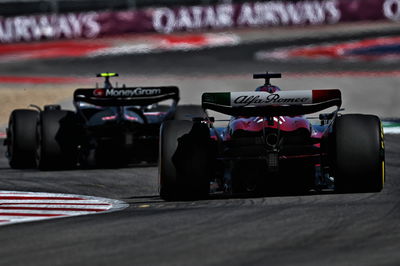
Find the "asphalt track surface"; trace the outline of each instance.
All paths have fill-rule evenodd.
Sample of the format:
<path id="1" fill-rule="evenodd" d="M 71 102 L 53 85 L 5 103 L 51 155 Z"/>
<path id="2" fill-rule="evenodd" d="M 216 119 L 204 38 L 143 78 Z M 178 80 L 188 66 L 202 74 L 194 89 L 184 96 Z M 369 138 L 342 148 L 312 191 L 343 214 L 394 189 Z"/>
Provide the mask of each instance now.
<path id="1" fill-rule="evenodd" d="M 163 202 L 157 195 L 157 168 L 152 166 L 116 169 L 83 170 L 48 172 L 10 170 L 3 156 L 0 160 L 0 186 L 2 190 L 37 191 L 90 195 L 124 200 L 131 206 L 120 212 L 13 225 L 0 227 L 0 265 L 398 265 L 400 258 L 400 182 L 399 174 L 400 135 L 387 135 L 385 139 L 387 182 L 383 192 L 374 194 L 318 194 L 298 196 L 231 198 L 212 198 L 208 200 L 183 202 Z M 270 63 L 250 61 L 249 57 L 254 52 L 271 44 L 249 44 L 244 47 L 211 49 L 194 53 L 165 53 L 157 55 L 127 56 L 112 58 L 66 60 L 45 60 L 27 64 L 15 63 L 2 67 L 0 73 L 22 73 L 26 71 L 38 74 L 61 74 L 72 75 L 78 72 L 88 74 L 109 68 L 114 71 L 152 75 L 164 70 L 177 76 L 210 75 L 247 74 L 274 66 L 273 71 L 289 70 L 300 72 L 328 70 L 396 70 L 398 63 L 373 63 L 369 64 L 334 62 L 329 65 L 321 63 Z M 379 79 L 381 86 L 390 86 L 398 83 L 398 78 Z M 357 90 L 358 82 L 350 77 L 346 83 L 353 84 L 353 90 Z M 293 78 L 289 85 L 297 85 Z M 367 100 L 369 96 L 362 93 L 366 97 L 359 100 Z M 0 154 L 4 154 L 4 148 L 0 148 Z"/>

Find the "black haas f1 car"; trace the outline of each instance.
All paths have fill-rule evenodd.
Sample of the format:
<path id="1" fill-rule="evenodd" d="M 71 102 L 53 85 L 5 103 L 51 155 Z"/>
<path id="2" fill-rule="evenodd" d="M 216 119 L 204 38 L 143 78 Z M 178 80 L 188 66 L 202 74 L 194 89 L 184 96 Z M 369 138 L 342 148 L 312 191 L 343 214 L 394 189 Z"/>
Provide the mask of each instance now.
<path id="1" fill-rule="evenodd" d="M 204 93 L 202 97 L 202 108 L 232 116 L 226 127 L 215 127 L 215 119 L 207 116 L 195 118 L 191 121 L 170 120 L 164 123 L 161 128 L 160 145 L 159 174 L 160 196 L 166 200 L 197 199 L 206 197 L 211 192 L 232 193 L 293 194 L 309 193 L 313 191 L 333 190 L 339 193 L 356 192 L 377 192 L 382 190 L 385 181 L 384 164 L 384 146 L 383 133 L 380 120 L 377 116 L 358 114 L 341 114 L 341 92 L 337 89 L 298 91 L 282 91 L 269 83 L 270 78 L 281 78 L 281 73 L 268 73 L 266 74 L 255 74 L 254 78 L 266 79 L 265 85 L 259 87 L 256 91 Z M 320 116 L 307 118 L 303 115 L 316 113 Z M 327 109 L 329 113 L 320 113 Z"/>
<path id="2" fill-rule="evenodd" d="M 61 169 L 75 167 L 79 165 L 86 166 L 93 165 L 97 167 L 123 166 L 130 163 L 147 162 L 156 162 L 158 157 L 159 135 L 160 126 L 162 122 L 171 119 L 185 119 L 184 113 L 202 112 L 201 106 L 177 106 L 179 99 L 179 89 L 173 86 L 161 87 L 113 87 L 110 81 L 110 77 L 119 76 L 115 73 L 102 73 L 97 76 L 105 78 L 104 88 L 77 89 L 74 93 L 73 100 L 76 111 L 62 110 L 59 105 L 46 105 L 42 111 L 39 107 L 35 109 L 16 109 L 11 113 L 5 143 L 7 147 L 7 157 L 12 168 L 28 168 L 37 167 L 41 169 Z"/>

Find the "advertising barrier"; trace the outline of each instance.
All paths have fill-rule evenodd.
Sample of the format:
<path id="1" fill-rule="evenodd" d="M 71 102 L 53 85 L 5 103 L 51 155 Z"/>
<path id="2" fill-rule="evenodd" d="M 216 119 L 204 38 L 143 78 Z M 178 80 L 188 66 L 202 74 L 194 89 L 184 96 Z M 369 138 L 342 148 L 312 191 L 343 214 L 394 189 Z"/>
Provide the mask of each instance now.
<path id="1" fill-rule="evenodd" d="M 112 11 L 60 14 L 23 16 L 0 18 L 0 43 L 28 42 L 49 39 L 93 38 L 116 34 L 152 32 L 167 34 L 172 32 L 187 31 L 221 30 L 226 29 L 249 27 L 270 27 L 277 26 L 334 24 L 342 22 L 383 20 L 400 21 L 400 0 L 303 0 L 299 1 L 278 0 L 274 1 L 265 1 L 237 4 L 223 4 L 208 6 L 186 6 L 171 8 L 163 7 L 124 11 Z"/>

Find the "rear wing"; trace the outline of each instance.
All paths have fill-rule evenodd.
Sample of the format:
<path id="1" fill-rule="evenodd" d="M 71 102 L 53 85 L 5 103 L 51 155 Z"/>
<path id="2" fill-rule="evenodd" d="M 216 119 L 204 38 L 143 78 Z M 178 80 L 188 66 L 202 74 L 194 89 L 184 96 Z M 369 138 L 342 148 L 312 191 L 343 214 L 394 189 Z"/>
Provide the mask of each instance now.
<path id="1" fill-rule="evenodd" d="M 327 89 L 325 90 L 282 91 L 273 93 L 263 92 L 227 92 L 203 93 L 202 98 L 202 108 L 208 109 L 229 115 L 236 116 L 290 116 L 303 115 L 318 112 L 336 105 L 339 110 L 342 102 L 340 89 Z"/>
<path id="2" fill-rule="evenodd" d="M 177 101 L 179 101 L 179 91 L 178 87 L 172 86 L 168 86 L 164 87 L 136 87 L 108 88 L 86 89 L 77 89 L 74 93 L 74 102 L 84 102 L 101 106 L 118 106 L 139 105 L 144 106 L 170 99 Z"/>

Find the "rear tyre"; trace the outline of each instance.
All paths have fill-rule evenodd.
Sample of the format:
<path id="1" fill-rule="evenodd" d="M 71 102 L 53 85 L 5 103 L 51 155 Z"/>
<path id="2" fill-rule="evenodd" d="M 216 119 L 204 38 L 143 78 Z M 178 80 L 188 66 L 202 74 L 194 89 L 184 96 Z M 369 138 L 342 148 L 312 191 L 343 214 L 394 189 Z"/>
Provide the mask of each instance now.
<path id="1" fill-rule="evenodd" d="M 356 114 L 349 114 L 338 117 L 335 122 L 331 138 L 331 159 L 333 174 L 335 178 L 335 187 L 337 192 L 349 193 L 352 192 L 378 192 L 382 190 L 385 182 L 384 163 L 384 147 L 383 132 L 381 126 L 380 120 L 377 116 Z"/>
<path id="2" fill-rule="evenodd" d="M 8 126 L 7 133 L 7 156 L 9 160 L 10 167 L 15 169 L 34 168 L 36 167 L 36 129 L 38 117 L 38 112 L 34 110 L 24 109 L 16 109 L 11 113 Z"/>
<path id="3" fill-rule="evenodd" d="M 209 131 L 207 126 L 189 121 L 172 120 L 164 123 L 161 128 L 159 167 L 159 182 L 160 195 L 163 200 L 187 200 L 198 199 L 207 197 L 210 187 L 210 176 L 213 168 L 211 163 L 213 158 Z"/>
<path id="4" fill-rule="evenodd" d="M 37 135 L 38 139 L 37 152 L 37 161 L 39 169 L 44 170 L 48 170 L 67 169 L 76 166 L 78 157 L 78 146 L 77 125 L 75 113 L 71 111 L 61 110 L 48 110 L 40 113 L 40 117 L 38 125 L 38 131 Z"/>
<path id="5" fill-rule="evenodd" d="M 179 105 L 178 107 L 177 105 L 176 111 L 174 117 L 175 120 L 187 120 L 192 121 L 192 118 L 195 117 L 204 117 L 206 116 L 205 112 L 201 107 L 200 105 Z"/>

